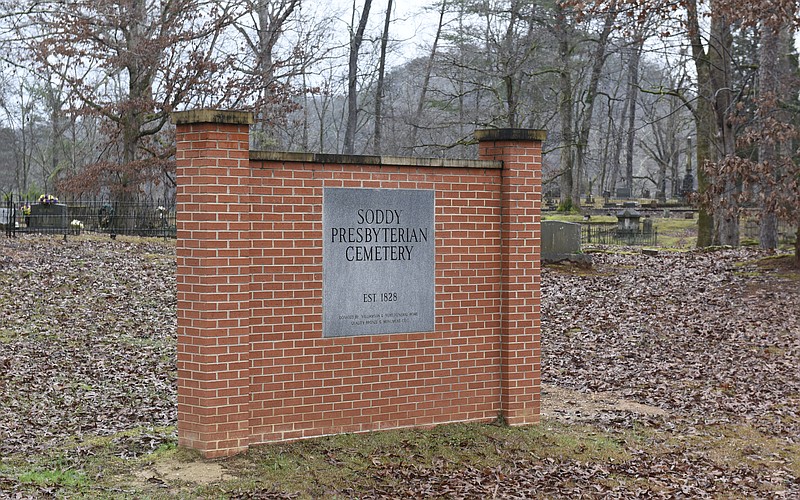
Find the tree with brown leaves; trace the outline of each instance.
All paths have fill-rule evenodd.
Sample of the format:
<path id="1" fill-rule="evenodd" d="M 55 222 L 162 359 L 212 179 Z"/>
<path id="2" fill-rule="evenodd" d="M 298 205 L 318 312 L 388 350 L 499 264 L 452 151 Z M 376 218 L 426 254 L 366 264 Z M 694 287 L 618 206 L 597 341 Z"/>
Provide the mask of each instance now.
<path id="1" fill-rule="evenodd" d="M 129 200 L 147 180 L 161 178 L 169 171 L 174 147 L 165 126 L 172 111 L 189 103 L 213 107 L 223 103 L 238 90 L 226 73 L 232 58 L 221 55 L 216 49 L 225 28 L 232 20 L 231 9 L 221 3 L 202 0 L 82 0 L 66 2 L 30 0 L 29 5 L 16 16 L 15 31 L 20 47 L 19 57 L 31 57 L 34 65 L 52 75 L 70 90 L 74 103 L 67 112 L 77 115 L 92 115 L 98 119 L 106 139 L 93 164 L 65 181 L 62 187 L 74 194 L 109 192 L 118 200 Z"/>

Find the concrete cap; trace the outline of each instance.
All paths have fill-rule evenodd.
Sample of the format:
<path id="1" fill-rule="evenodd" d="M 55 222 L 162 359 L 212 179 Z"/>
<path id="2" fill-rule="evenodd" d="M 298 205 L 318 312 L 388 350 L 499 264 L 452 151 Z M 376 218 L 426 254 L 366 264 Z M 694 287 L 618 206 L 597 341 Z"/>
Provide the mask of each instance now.
<path id="1" fill-rule="evenodd" d="M 173 124 L 180 125 L 199 123 L 215 123 L 237 125 L 250 125 L 254 123 L 254 116 L 252 112 L 244 111 L 205 109 L 196 109 L 187 111 L 173 112 L 171 115 L 171 120 Z"/>
<path id="2" fill-rule="evenodd" d="M 544 130 L 534 129 L 500 128 L 498 128 L 500 129 L 482 129 L 476 130 L 474 134 L 476 139 L 480 142 L 487 141 L 545 141 L 548 133 Z"/>

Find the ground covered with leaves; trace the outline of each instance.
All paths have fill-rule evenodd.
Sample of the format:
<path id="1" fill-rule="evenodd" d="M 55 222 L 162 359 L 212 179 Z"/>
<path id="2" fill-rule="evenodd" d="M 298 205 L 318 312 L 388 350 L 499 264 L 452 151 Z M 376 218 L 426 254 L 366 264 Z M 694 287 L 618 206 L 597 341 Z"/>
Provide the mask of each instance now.
<path id="1" fill-rule="evenodd" d="M 4 240 L 0 246 L 0 403 L 0 456 L 35 453 L 83 436 L 110 436 L 131 428 L 173 425 L 176 417 L 175 400 L 176 312 L 174 247 L 159 240 L 129 240 L 125 242 L 101 238 L 26 237 Z"/>
<path id="2" fill-rule="evenodd" d="M 595 252 L 593 267 L 551 266 L 543 270 L 543 424 L 519 429 L 487 424 L 463 424 L 327 438 L 256 447 L 242 456 L 210 462 L 175 446 L 175 264 L 173 243 L 156 240 L 84 237 L 66 240 L 54 237 L 21 237 L 0 243 L 0 455 L 0 498 L 82 497 L 345 498 L 700 498 L 705 497 L 800 498 L 800 270 L 789 267 L 789 259 L 741 249 L 644 255 L 637 251 Z"/>

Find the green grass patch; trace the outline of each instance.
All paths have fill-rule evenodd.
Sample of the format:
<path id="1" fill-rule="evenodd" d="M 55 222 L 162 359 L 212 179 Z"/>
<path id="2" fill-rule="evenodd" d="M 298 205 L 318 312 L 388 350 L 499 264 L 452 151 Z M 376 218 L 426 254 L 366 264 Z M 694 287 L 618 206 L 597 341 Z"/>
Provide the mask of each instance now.
<path id="1" fill-rule="evenodd" d="M 756 277 L 768 275 L 776 276 L 784 279 L 795 280 L 800 280 L 800 269 L 795 264 L 795 260 L 794 255 L 784 254 L 776 254 L 745 262 L 739 262 L 735 264 L 737 276 L 748 277 Z"/>
<path id="2" fill-rule="evenodd" d="M 701 432 L 694 434 L 688 434 L 680 439 L 683 443 L 708 457 L 716 463 L 727 468 L 735 468 L 744 465 L 757 469 L 770 469 L 778 467 L 784 467 L 792 471 L 795 476 L 800 476 L 800 445 L 790 443 L 781 439 L 767 435 L 746 424 L 725 424 L 701 428 Z"/>
<path id="3" fill-rule="evenodd" d="M 0 344 L 8 344 L 14 341 L 18 337 L 18 333 L 10 329 L 0 328 Z"/>
<path id="4" fill-rule="evenodd" d="M 169 264 L 173 263 L 175 259 L 174 255 L 167 254 L 151 253 L 147 253 L 142 256 L 145 260 L 153 262 Z"/>
<path id="5" fill-rule="evenodd" d="M 64 487 L 72 489 L 85 487 L 88 483 L 88 480 L 84 474 L 78 471 L 54 469 L 56 470 L 37 470 L 25 472 L 19 475 L 18 479 L 21 484 L 31 484 L 36 486 L 59 487 Z"/>
<path id="6" fill-rule="evenodd" d="M 32 455 L 4 457 L 0 463 L 0 476 L 14 478 L 22 490 L 35 498 L 47 491 L 49 498 L 54 491 L 60 497 L 101 498 L 119 498 L 119 490 L 138 491 L 129 485 L 129 479 L 135 477 L 134 473 L 145 464 L 168 457 L 178 451 L 174 427 L 134 429 L 108 436 L 88 436 Z"/>
<path id="7" fill-rule="evenodd" d="M 551 220 L 564 222 L 581 223 L 586 222 L 583 215 L 579 214 L 559 214 L 548 214 L 542 216 L 542 220 Z M 602 216 L 592 216 L 588 222 L 595 223 L 612 223 L 616 224 L 617 220 L 616 216 L 608 216 L 604 215 Z"/>
<path id="8" fill-rule="evenodd" d="M 653 218 L 654 228 L 658 234 L 658 246 L 667 249 L 673 249 L 686 250 L 696 247 L 697 231 L 697 221 L 692 219 L 664 218 Z"/>

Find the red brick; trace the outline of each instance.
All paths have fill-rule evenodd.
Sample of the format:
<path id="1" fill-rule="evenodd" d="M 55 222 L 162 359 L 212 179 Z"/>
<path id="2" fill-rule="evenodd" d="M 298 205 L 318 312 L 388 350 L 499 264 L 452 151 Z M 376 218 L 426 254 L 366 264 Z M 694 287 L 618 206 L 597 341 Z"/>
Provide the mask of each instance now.
<path id="1" fill-rule="evenodd" d="M 495 141 L 478 145 L 482 159 L 503 160 L 503 170 L 487 169 L 349 165 L 248 161 L 247 126 L 206 123 L 178 126 L 178 222 L 179 442 L 213 458 L 242 451 L 252 444 L 273 440 L 305 438 L 335 432 L 354 432 L 466 420 L 491 421 L 500 410 L 513 425 L 538 421 L 540 364 L 539 328 L 540 300 L 539 232 L 541 144 Z M 425 334 L 404 334 L 324 340 L 321 335 L 322 294 L 321 229 L 322 188 L 347 186 L 436 190 L 436 331 Z"/>

